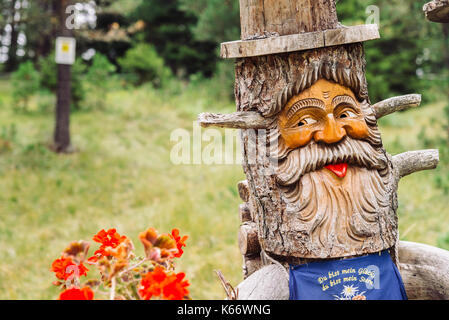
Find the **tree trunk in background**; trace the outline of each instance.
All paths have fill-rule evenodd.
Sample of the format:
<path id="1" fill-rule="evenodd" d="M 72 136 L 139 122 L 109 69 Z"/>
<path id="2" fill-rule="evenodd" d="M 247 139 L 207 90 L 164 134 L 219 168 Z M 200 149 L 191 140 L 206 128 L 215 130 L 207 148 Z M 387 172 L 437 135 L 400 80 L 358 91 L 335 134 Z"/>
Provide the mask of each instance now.
<path id="1" fill-rule="evenodd" d="M 66 153 L 71 152 L 70 125 L 70 115 L 71 93 L 71 66 L 58 64 L 58 83 L 57 94 L 56 117 L 56 122 L 54 136 L 54 150 L 59 153 Z M 61 0 L 58 5 L 58 10 L 60 29 L 60 36 L 71 36 L 72 32 L 65 25 L 66 15 L 65 10 L 70 1 L 66 0 Z"/>
<path id="2" fill-rule="evenodd" d="M 15 19 L 16 10 L 15 7 L 17 1 L 11 1 L 9 10 L 10 16 L 10 21 L 9 21 L 11 28 L 11 41 L 8 50 L 8 59 L 5 65 L 5 71 L 10 72 L 14 71 L 17 67 L 18 63 L 17 55 L 18 43 L 17 44 L 18 38 L 18 25 Z"/>

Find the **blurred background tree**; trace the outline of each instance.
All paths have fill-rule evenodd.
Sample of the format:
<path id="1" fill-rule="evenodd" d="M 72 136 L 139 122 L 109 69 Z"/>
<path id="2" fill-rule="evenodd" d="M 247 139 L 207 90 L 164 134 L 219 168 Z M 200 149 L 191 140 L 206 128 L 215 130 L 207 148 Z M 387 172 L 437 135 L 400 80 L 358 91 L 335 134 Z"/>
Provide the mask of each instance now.
<path id="1" fill-rule="evenodd" d="M 168 0 L 163 2 L 155 0 L 98 0 L 94 1 L 74 1 L 81 16 L 81 28 L 74 31 L 78 41 L 78 55 L 89 61 L 97 51 L 106 56 L 122 72 L 122 66 L 118 61 L 130 50 L 137 52 L 143 48 L 142 43 L 151 45 L 167 67 L 179 78 L 188 79 L 190 75 L 197 74 L 207 78 L 216 76 L 232 94 L 233 63 L 217 59 L 220 42 L 239 39 L 239 2 L 235 0 Z M 442 93 L 438 86 L 447 82 L 448 76 L 440 66 L 449 67 L 449 26 L 429 23 L 423 16 L 422 6 L 425 1 L 377 0 L 342 0 L 338 2 L 339 18 L 345 25 L 363 24 L 372 13 L 366 9 L 373 5 L 379 7 L 381 40 L 366 42 L 367 70 L 371 99 L 377 101 L 390 96 L 415 92 L 431 91 L 432 95 L 426 95 L 425 99 L 431 100 L 434 96 Z M 3 14 L 0 19 L 1 41 L 0 61 L 6 73 L 16 70 L 20 62 L 31 59 L 35 63 L 43 57 L 47 57 L 52 53 L 56 34 L 55 0 L 0 0 L 0 10 Z M 148 76 L 150 81 L 155 76 Z M 125 73 L 129 75 L 129 67 Z"/>

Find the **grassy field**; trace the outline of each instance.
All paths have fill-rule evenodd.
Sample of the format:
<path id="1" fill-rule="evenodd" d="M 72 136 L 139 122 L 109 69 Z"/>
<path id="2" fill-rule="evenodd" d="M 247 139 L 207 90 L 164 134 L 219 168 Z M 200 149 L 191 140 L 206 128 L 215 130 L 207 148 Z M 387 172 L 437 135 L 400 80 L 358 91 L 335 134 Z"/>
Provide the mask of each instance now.
<path id="1" fill-rule="evenodd" d="M 178 263 L 178 270 L 184 270 L 191 283 L 191 294 L 193 299 L 222 299 L 223 292 L 213 270 L 220 269 L 232 284 L 241 282 L 241 258 L 237 245 L 239 199 L 236 190 L 236 183 L 244 178 L 240 165 L 173 165 L 170 161 L 170 151 L 174 143 L 169 141 L 173 129 L 183 128 L 191 132 L 193 122 L 200 111 L 233 111 L 233 103 L 213 97 L 206 86 L 174 92 L 158 92 L 148 87 L 132 90 L 113 90 L 105 97 L 107 109 L 75 112 L 72 116 L 72 141 L 78 152 L 71 155 L 55 155 L 47 149 L 53 130 L 53 114 L 40 112 L 14 113 L 11 107 L 10 88 L 4 79 L 0 84 L 0 139 L 12 141 L 11 149 L 3 148 L 0 154 L 0 299 L 55 299 L 59 291 L 51 285 L 54 278 L 49 269 L 51 263 L 71 240 L 89 239 L 100 229 L 113 227 L 132 238 L 141 253 L 138 233 L 151 226 L 162 232 L 167 232 L 176 227 L 189 236 L 184 256 Z M 418 173 L 403 180 L 400 186 L 400 228 L 403 239 L 436 245 L 438 238 L 449 232 L 449 219 L 448 196 L 435 183 L 436 177 L 448 171 Z M 424 147 L 418 138 L 423 126 L 429 126 L 428 135 L 437 135 L 444 104 L 426 105 L 422 110 L 393 115 L 381 122 L 387 149 L 393 153 Z"/>

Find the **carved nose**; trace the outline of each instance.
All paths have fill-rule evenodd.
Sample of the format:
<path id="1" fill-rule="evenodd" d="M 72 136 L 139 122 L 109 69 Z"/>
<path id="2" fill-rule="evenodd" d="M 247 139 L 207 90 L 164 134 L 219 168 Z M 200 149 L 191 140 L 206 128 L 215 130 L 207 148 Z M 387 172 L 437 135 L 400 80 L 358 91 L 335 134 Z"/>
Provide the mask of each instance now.
<path id="1" fill-rule="evenodd" d="M 315 141 L 319 142 L 323 142 L 329 144 L 336 143 L 338 142 L 346 136 L 346 132 L 335 120 L 335 119 L 332 114 L 330 114 L 326 117 L 326 121 L 324 129 L 320 131 L 316 132 L 315 136 L 314 137 Z"/>

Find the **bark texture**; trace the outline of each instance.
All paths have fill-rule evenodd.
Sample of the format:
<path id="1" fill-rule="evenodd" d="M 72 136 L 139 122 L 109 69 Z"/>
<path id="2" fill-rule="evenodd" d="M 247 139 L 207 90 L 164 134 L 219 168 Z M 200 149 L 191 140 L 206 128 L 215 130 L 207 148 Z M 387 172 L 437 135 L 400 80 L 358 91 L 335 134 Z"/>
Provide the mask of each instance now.
<path id="1" fill-rule="evenodd" d="M 58 64 L 58 77 L 57 100 L 55 116 L 55 122 L 56 120 L 54 135 L 54 150 L 59 153 L 67 153 L 72 151 L 70 135 L 70 115 L 71 93 L 71 65 L 62 65 Z M 60 36 L 71 36 L 72 32 L 68 30 L 65 23 L 66 15 L 65 10 L 70 1 L 66 0 L 62 0 L 58 4 L 60 31 Z"/>
<path id="2" fill-rule="evenodd" d="M 411 94 L 409 95 L 399 96 L 384 100 L 380 102 L 373 105 L 373 110 L 374 108 L 376 114 L 376 118 L 379 119 L 385 116 L 393 113 L 399 111 L 405 110 L 411 108 L 419 107 L 421 103 L 422 97 L 420 94 Z"/>

